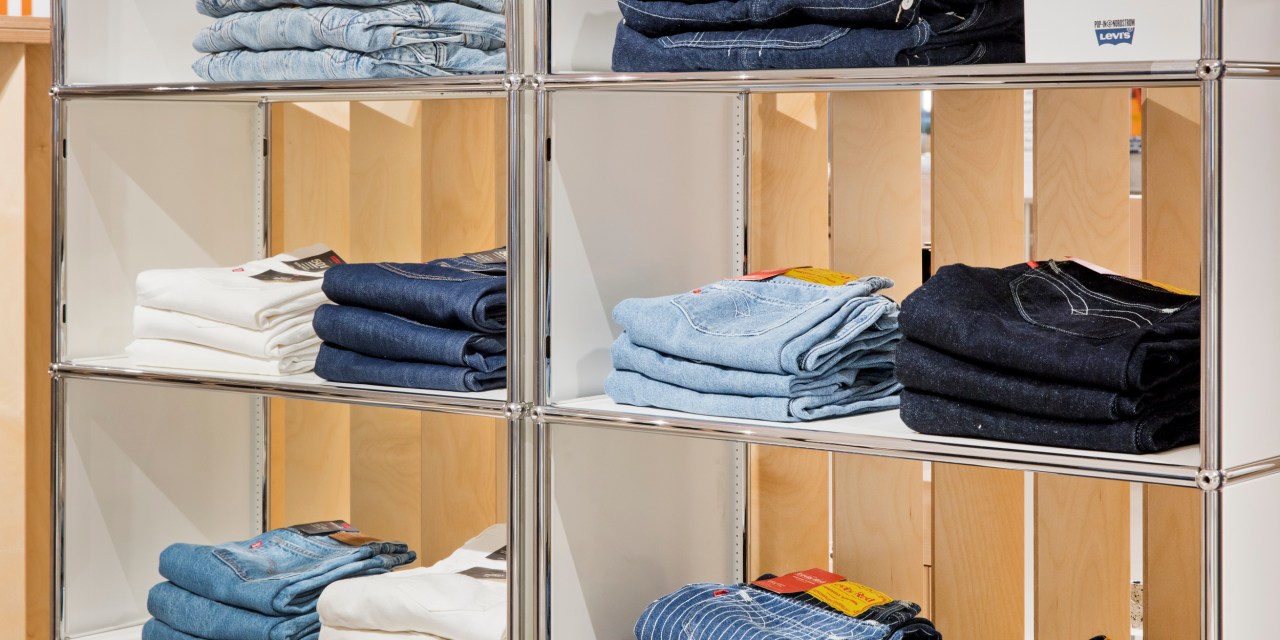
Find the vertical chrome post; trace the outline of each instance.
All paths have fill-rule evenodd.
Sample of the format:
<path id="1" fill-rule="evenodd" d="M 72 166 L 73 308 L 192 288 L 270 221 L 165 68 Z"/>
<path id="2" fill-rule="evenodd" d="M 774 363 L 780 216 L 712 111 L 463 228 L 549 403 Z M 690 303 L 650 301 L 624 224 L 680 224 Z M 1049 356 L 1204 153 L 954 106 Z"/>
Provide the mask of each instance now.
<path id="1" fill-rule="evenodd" d="M 535 343 L 530 362 L 536 369 L 534 393 L 530 400 L 537 406 L 549 404 L 549 338 L 550 334 L 549 299 L 549 270 L 551 266 L 549 250 L 550 205 L 551 113 L 551 94 L 539 87 L 529 95 L 534 105 L 534 144 L 532 157 L 534 176 L 530 214 L 533 221 L 537 259 L 530 273 L 536 278 L 536 301 L 534 312 L 529 316 L 535 328 Z M 551 640 L 551 549 L 550 536 L 552 501 L 550 427 L 539 418 L 534 425 L 533 472 L 534 506 L 530 522 L 534 523 L 534 539 L 537 556 L 536 567 L 536 594 L 537 628 L 533 640 Z"/>
<path id="2" fill-rule="evenodd" d="M 64 618 L 65 594 L 64 546 L 65 542 L 65 412 L 65 390 L 66 380 L 55 375 L 51 381 L 51 491 L 51 555 L 50 632 L 51 640 L 60 640 L 66 637 Z"/>
<path id="3" fill-rule="evenodd" d="M 50 7 L 51 11 L 51 62 L 52 82 L 55 88 L 66 85 L 65 55 L 66 8 L 65 8 L 66 0 L 53 0 Z"/>

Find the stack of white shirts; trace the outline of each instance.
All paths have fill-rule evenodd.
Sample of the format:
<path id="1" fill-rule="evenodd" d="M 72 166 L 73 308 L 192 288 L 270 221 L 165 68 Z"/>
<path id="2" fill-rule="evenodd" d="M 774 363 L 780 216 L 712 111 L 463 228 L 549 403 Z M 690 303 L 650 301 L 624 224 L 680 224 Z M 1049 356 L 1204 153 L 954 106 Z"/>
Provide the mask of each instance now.
<path id="1" fill-rule="evenodd" d="M 151 270 L 140 273 L 136 282 L 137 297 L 134 315 L 134 340 L 126 350 L 133 364 L 140 367 L 270 375 L 291 375 L 313 370 L 320 343 L 312 326 L 314 311 L 328 300 L 321 289 L 325 269 L 342 262 L 326 245 L 314 245 L 265 259 L 253 261 L 237 267 Z"/>
<path id="2" fill-rule="evenodd" d="M 325 589 L 318 604 L 321 625 L 320 640 L 390 640 L 396 638 L 439 638 L 447 640 L 502 640 L 506 638 L 506 525 L 501 524 L 490 527 L 445 559 L 428 568 L 421 568 L 336 582 Z"/>

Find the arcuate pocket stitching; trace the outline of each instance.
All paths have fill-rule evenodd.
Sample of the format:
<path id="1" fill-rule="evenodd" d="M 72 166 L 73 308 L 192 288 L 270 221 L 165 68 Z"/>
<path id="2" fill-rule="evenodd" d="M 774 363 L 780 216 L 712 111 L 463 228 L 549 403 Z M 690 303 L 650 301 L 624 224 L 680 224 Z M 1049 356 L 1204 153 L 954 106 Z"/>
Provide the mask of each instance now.
<path id="1" fill-rule="evenodd" d="M 671 300 L 694 329 L 704 334 L 726 337 L 745 337 L 761 335 L 788 323 L 809 309 L 826 301 L 826 297 L 807 302 L 794 302 L 771 298 L 737 288 L 715 286 L 704 289 L 702 293 L 681 295 Z M 736 321 L 749 318 L 758 319 L 758 324 L 748 326 Z"/>
<path id="2" fill-rule="evenodd" d="M 1070 288 L 1067 284 L 1045 274 L 1033 272 L 1022 275 L 1009 284 L 1013 299 L 1023 319 L 1034 325 L 1080 337 L 1099 339 L 1115 337 L 1136 329 L 1142 329 L 1144 323 L 1149 326 L 1155 323 L 1140 313 L 1129 309 L 1091 308 L 1084 296 Z M 1034 302 L 1029 294 L 1023 293 L 1023 288 L 1034 280 L 1045 282 L 1060 294 L 1071 316 L 1081 317 L 1104 318 L 1131 323 L 1132 327 L 1109 331 L 1097 331 L 1086 333 L 1052 325 L 1044 321 L 1035 319 L 1024 303 L 1024 299 L 1029 303 Z M 1073 296 L 1078 303 L 1073 301 Z"/>

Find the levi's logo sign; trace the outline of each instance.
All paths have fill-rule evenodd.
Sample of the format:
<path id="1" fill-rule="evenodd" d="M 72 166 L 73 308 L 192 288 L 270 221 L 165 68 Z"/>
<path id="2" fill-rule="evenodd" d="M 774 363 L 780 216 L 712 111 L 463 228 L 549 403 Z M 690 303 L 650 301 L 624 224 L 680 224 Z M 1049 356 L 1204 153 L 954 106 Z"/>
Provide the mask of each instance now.
<path id="1" fill-rule="evenodd" d="M 1133 44 L 1136 30 L 1136 19 L 1123 19 L 1121 20 L 1101 20 L 1095 21 L 1095 32 L 1099 46 L 1106 45 Z"/>

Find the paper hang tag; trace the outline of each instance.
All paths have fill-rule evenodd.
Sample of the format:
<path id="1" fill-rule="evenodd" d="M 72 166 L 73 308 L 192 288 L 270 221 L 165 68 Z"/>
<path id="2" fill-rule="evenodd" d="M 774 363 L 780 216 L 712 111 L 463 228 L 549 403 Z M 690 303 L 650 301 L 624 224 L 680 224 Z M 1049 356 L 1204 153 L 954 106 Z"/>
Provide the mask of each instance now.
<path id="1" fill-rule="evenodd" d="M 507 577 L 507 572 L 504 570 L 479 567 L 473 567 L 458 573 L 474 578 L 485 580 L 505 580 Z"/>
<path id="2" fill-rule="evenodd" d="M 294 269 L 307 272 L 320 272 L 328 270 L 332 266 L 346 263 L 333 251 L 331 250 L 320 254 L 292 261 L 284 261 L 285 264 Z"/>
<path id="3" fill-rule="evenodd" d="M 466 257 L 482 264 L 493 264 L 506 263 L 508 260 L 508 251 L 507 247 L 501 247 L 485 251 L 465 254 Z"/>
<path id="4" fill-rule="evenodd" d="M 331 533 L 330 538 L 334 540 L 353 547 L 358 547 L 374 543 L 382 542 L 382 540 L 371 536 L 356 532 L 344 532 Z"/>
<path id="5" fill-rule="evenodd" d="M 361 532 L 348 523 L 342 520 L 334 520 L 332 521 L 321 521 L 290 526 L 287 529 L 294 531 L 303 535 L 312 536 L 328 535 L 340 532 L 355 533 Z"/>
<path id="6" fill-rule="evenodd" d="M 861 584 L 848 581 L 840 581 L 821 585 L 805 592 L 831 607 L 848 615 L 854 617 L 861 615 L 872 607 L 889 603 L 894 600 L 885 594 L 876 590 Z"/>
<path id="7" fill-rule="evenodd" d="M 502 562 L 506 562 L 508 558 L 507 546 L 504 546 L 485 557 L 489 560 Z"/>
<path id="8" fill-rule="evenodd" d="M 787 594 L 802 593 L 819 586 L 844 580 L 844 577 L 821 569 L 814 568 L 804 571 L 797 572 L 774 578 L 758 580 L 750 584 L 778 594 Z"/>
<path id="9" fill-rule="evenodd" d="M 268 270 L 249 277 L 266 282 L 305 282 L 321 280 L 321 276 L 311 276 L 299 274 L 292 274 L 280 272 L 273 270 Z"/>
<path id="10" fill-rule="evenodd" d="M 858 276 L 815 267 L 804 266 L 756 272 L 735 278 L 732 280 L 745 281 L 765 281 L 780 276 L 784 276 L 803 281 L 828 286 L 840 286 L 858 279 Z"/>

